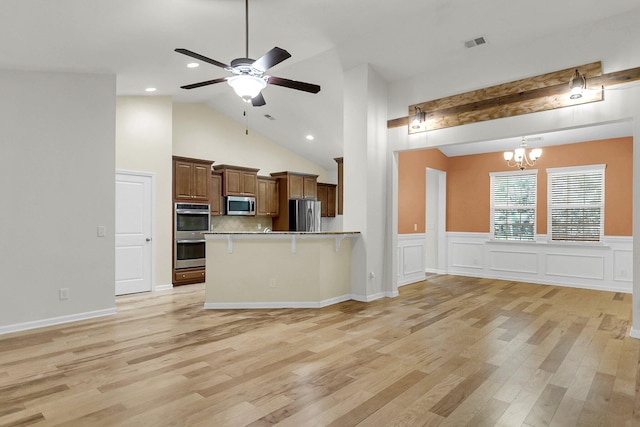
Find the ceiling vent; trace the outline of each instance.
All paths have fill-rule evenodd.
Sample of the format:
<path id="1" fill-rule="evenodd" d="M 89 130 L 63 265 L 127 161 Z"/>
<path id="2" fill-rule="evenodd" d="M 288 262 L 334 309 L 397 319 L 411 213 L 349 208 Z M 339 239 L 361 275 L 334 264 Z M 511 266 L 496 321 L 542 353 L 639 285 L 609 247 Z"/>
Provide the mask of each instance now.
<path id="1" fill-rule="evenodd" d="M 475 38 L 464 42 L 464 44 L 466 48 L 470 48 L 481 45 L 486 44 L 487 42 L 483 35 L 482 37 Z"/>

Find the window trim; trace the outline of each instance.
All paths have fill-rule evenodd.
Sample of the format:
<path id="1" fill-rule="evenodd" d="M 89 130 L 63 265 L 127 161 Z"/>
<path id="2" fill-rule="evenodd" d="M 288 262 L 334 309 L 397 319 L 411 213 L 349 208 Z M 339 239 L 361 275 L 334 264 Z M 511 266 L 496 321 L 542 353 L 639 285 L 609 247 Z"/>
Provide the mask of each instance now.
<path id="1" fill-rule="evenodd" d="M 523 170 L 494 172 L 489 172 L 490 180 L 490 236 L 489 240 L 492 242 L 506 243 L 508 244 L 535 243 L 537 239 L 537 223 L 538 217 L 537 213 L 538 209 L 538 188 L 537 181 L 538 169 L 527 169 Z M 496 177 L 515 176 L 521 176 L 523 175 L 535 175 L 536 182 L 535 201 L 532 207 L 534 209 L 533 236 L 532 240 L 498 239 L 495 238 L 495 216 L 494 193 L 494 181 Z"/>
<path id="2" fill-rule="evenodd" d="M 605 197 L 606 181 L 606 164 L 595 164 L 591 165 L 586 165 L 565 167 L 551 168 L 546 168 L 547 178 L 547 241 L 549 244 L 562 245 L 599 246 L 604 244 L 605 209 L 606 205 Z M 596 172 L 602 173 L 602 195 L 599 233 L 599 237 L 597 241 L 563 240 L 554 240 L 551 228 L 552 224 L 552 180 L 553 176 L 562 175 L 568 175 L 584 173 L 589 173 Z"/>

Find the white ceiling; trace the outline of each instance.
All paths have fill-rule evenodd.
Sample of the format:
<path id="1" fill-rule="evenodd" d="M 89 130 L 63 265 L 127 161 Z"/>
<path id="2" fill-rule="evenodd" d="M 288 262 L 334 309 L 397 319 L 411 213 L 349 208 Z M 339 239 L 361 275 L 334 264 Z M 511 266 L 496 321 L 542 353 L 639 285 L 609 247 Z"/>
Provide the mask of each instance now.
<path id="1" fill-rule="evenodd" d="M 368 0 L 334 0 L 312 1 L 288 0 L 250 0 L 249 57 L 257 58 L 275 46 L 288 50 L 293 57 L 271 69 L 268 74 L 322 85 L 321 93 L 315 95 L 270 85 L 263 91 L 267 106 L 251 107 L 241 101 L 226 84 L 222 84 L 186 91 L 178 86 L 229 75 L 224 70 L 205 63 L 196 69 L 186 69 L 189 58 L 174 52 L 174 48 L 185 48 L 225 63 L 244 55 L 244 0 L 1 0 L 0 5 L 0 68 L 13 69 L 108 73 L 117 74 L 117 95 L 147 95 L 143 89 L 152 86 L 158 89 L 155 95 L 172 96 L 176 102 L 204 102 L 244 125 L 243 112 L 247 110 L 249 128 L 329 169 L 335 166 L 332 158 L 342 155 L 342 71 L 367 62 L 390 84 L 464 59 L 467 54 L 463 42 L 484 35 L 489 44 L 475 49 L 511 49 L 515 46 L 526 46 L 541 35 L 564 31 L 568 25 L 585 26 L 639 9 L 638 0 L 608 0 L 605 7 L 601 0 L 539 0 L 532 2 L 505 0 L 401 0 L 372 2 Z M 453 156 L 462 154 L 463 145 L 446 148 Z M 310 132 L 316 140 L 310 143 L 304 139 Z M 264 114 L 272 115 L 276 120 L 265 119 Z"/>

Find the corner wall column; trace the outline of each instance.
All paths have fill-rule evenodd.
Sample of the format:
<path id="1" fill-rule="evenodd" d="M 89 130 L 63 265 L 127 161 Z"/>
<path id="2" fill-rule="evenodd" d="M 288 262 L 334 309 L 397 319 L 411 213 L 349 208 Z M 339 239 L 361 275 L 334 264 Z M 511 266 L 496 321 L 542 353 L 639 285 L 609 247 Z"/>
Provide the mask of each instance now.
<path id="1" fill-rule="evenodd" d="M 387 84 L 367 63 L 345 72 L 344 80 L 344 207 L 343 230 L 360 231 L 363 238 L 355 240 L 352 255 L 352 295 L 356 300 L 368 301 L 382 297 L 395 295 L 391 279 L 389 249 L 390 242 L 386 235 L 391 226 L 390 219 L 391 205 L 387 188 L 388 169 L 387 148 Z"/>

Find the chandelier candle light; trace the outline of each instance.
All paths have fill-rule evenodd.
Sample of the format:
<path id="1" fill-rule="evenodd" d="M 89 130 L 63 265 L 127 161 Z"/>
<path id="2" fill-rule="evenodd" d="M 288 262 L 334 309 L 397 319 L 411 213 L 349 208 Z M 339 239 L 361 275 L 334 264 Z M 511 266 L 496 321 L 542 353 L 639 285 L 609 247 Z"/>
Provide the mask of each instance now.
<path id="1" fill-rule="evenodd" d="M 526 137 L 522 137 L 522 141 L 519 148 L 516 148 L 513 152 L 511 151 L 504 152 L 504 158 L 507 163 L 508 167 L 517 167 L 521 170 L 524 170 L 527 166 L 532 167 L 541 156 L 543 150 L 539 148 L 533 149 L 529 152 L 528 157 L 525 151 L 527 147 Z"/>

